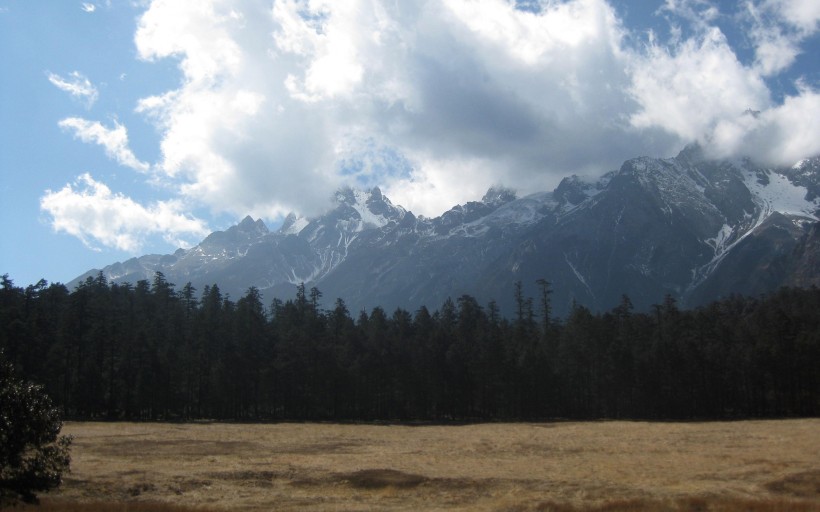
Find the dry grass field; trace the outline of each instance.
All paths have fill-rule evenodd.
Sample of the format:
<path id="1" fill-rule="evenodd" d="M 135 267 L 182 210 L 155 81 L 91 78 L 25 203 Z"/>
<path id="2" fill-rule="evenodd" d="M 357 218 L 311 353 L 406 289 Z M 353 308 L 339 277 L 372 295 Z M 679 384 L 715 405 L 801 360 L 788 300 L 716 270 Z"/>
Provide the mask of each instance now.
<path id="1" fill-rule="evenodd" d="M 312 510 L 355 511 L 407 510 L 618 511 L 656 510 L 751 511 L 820 510 L 820 419 L 689 423 L 604 422 L 431 426 L 316 424 L 233 424 L 67 423 L 63 432 L 74 435 L 72 471 L 59 491 L 44 498 L 40 511 L 93 512 L 182 512 L 192 510 Z"/>

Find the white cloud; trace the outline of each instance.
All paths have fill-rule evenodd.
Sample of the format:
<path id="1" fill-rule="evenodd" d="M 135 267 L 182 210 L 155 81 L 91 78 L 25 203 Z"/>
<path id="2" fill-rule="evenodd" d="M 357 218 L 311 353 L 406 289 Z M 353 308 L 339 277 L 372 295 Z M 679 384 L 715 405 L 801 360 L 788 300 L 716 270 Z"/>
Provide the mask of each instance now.
<path id="1" fill-rule="evenodd" d="M 96 5 L 95 5 L 91 3 L 85 3 L 85 2 L 81 4 L 81 9 L 86 12 L 89 13 L 93 13 L 96 9 Z"/>
<path id="2" fill-rule="evenodd" d="M 508 0 L 427 0 L 415 3 L 374 0 L 283 0 L 271 3 L 255 0 L 152 1 L 140 19 L 135 39 L 142 60 L 177 59 L 182 78 L 179 87 L 140 101 L 137 110 L 153 120 L 160 131 L 162 158 L 155 168 L 183 197 L 216 211 L 276 217 L 292 210 L 315 214 L 342 182 L 380 184 L 395 201 L 430 216 L 455 203 L 478 198 L 491 184 L 502 183 L 524 192 L 548 189 L 564 174 L 606 172 L 630 157 L 644 154 L 667 156 L 697 139 L 718 154 L 745 151 L 773 158 L 811 150 L 820 138 L 812 121 L 815 94 L 808 86 L 778 104 L 764 81 L 789 66 L 817 25 L 816 2 L 767 0 L 744 3 L 744 23 L 759 30 L 751 35 L 757 54 L 754 64 L 743 63 L 717 25 L 737 18 L 737 12 L 720 11 L 728 4 L 701 0 L 667 0 L 658 13 L 671 24 L 669 41 L 645 40 L 625 27 L 611 4 L 604 0 L 540 1 L 538 9 L 519 10 Z M 372 164 L 374 147 L 403 161 L 400 173 Z M 758 119 L 741 115 L 748 108 L 762 111 Z M 764 145 L 761 133 L 772 138 Z M 808 110 L 803 117 L 796 106 Z"/>
<path id="3" fill-rule="evenodd" d="M 761 2 L 747 1 L 745 5 L 745 14 L 750 24 L 749 34 L 755 45 L 756 66 L 762 75 L 771 76 L 789 68 L 801 52 L 801 43 L 816 32 L 820 26 L 820 3 L 813 0 L 765 0 Z"/>
<path id="4" fill-rule="evenodd" d="M 253 1 L 178 3 L 156 0 L 140 20 L 136 43 L 143 60 L 178 56 L 184 79 L 181 88 L 142 101 L 138 110 L 154 118 L 163 135 L 161 168 L 168 176 L 185 181 L 182 192 L 220 211 L 279 215 L 292 209 L 315 212 L 347 177 L 338 174 L 340 160 L 366 156 L 371 140 L 418 165 L 410 179 L 419 184 L 437 174 L 429 169 L 472 169 L 475 164 L 450 165 L 462 159 L 497 171 L 470 177 L 476 189 L 485 189 L 503 177 L 513 186 L 525 188 L 553 186 L 558 174 L 597 168 L 649 149 L 635 134 L 622 131 L 629 123 L 622 110 L 632 100 L 624 89 L 627 82 L 620 42 L 622 30 L 612 9 L 602 0 L 580 0 L 546 7 L 538 14 L 519 11 L 503 0 L 486 0 L 473 5 L 460 0 L 396 3 L 376 0 L 276 2 L 271 8 Z M 428 204 L 468 200 L 467 186 L 445 190 L 435 187 L 448 197 Z M 585 136 L 591 146 L 581 157 L 573 141 Z M 397 176 L 386 176 L 382 185 L 390 188 Z M 491 17 L 499 26 L 484 23 Z"/>
<path id="5" fill-rule="evenodd" d="M 780 18 L 794 27 L 803 35 L 807 36 L 817 32 L 820 24 L 820 4 L 815 0 L 766 0 L 762 3 L 766 9 L 774 13 Z"/>
<path id="6" fill-rule="evenodd" d="M 767 110 L 757 115 L 745 115 L 723 120 L 715 127 L 711 149 L 718 156 L 746 155 L 765 163 L 778 164 L 793 163 L 807 156 L 820 154 L 820 115 L 820 93 L 803 86 L 797 95 L 787 97 L 783 104 Z"/>
<path id="7" fill-rule="evenodd" d="M 547 7 L 547 10 L 536 13 L 511 9 L 509 4 L 503 1 L 491 0 L 472 1 L 466 0 L 447 0 L 443 3 L 453 14 L 482 40 L 501 47 L 512 57 L 528 65 L 536 65 L 546 57 L 554 59 L 556 50 L 573 49 L 605 36 L 611 25 L 612 19 L 608 19 L 612 13 L 604 2 L 569 2 Z"/>
<path id="8" fill-rule="evenodd" d="M 804 84 L 797 84 L 798 94 L 785 97 L 781 103 L 775 103 L 765 79 L 778 74 L 793 64 L 807 35 L 817 28 L 817 9 L 799 1 L 767 0 L 763 2 L 745 2 L 743 14 L 751 24 L 750 36 L 755 43 L 755 61 L 750 65 L 743 65 L 719 28 L 708 21 L 696 24 L 694 35 L 686 39 L 674 40 L 667 46 L 652 40 L 643 53 L 636 53 L 631 70 L 633 79 L 630 90 L 640 107 L 630 117 L 633 126 L 642 129 L 657 127 L 680 138 L 682 143 L 697 140 L 715 157 L 749 156 L 773 165 L 786 165 L 804 157 L 820 154 L 820 127 L 816 121 L 820 111 L 815 90 Z M 693 8 L 712 9 L 711 2 L 704 0 L 668 0 L 666 10 L 686 17 L 697 11 Z M 804 18 L 798 27 L 797 13 L 815 21 L 806 23 Z M 748 110 L 759 112 L 755 115 L 747 115 Z"/>
<path id="9" fill-rule="evenodd" d="M 358 33 L 349 29 L 356 24 L 361 16 L 371 14 L 363 12 L 364 2 L 342 2 L 332 8 L 329 1 L 309 2 L 304 10 L 301 2 L 287 0 L 274 3 L 272 15 L 279 28 L 273 35 L 278 49 L 311 59 L 301 79 L 290 73 L 286 80 L 286 86 L 292 97 L 309 102 L 317 101 L 351 93 L 363 81 L 364 65 L 360 62 L 359 49 L 363 44 Z M 373 37 L 379 37 L 376 32 Z"/>
<path id="10" fill-rule="evenodd" d="M 40 201 L 40 209 L 50 214 L 52 228 L 58 232 L 64 232 L 79 238 L 88 247 L 97 249 L 98 244 L 133 253 L 139 251 L 147 237 L 158 234 L 163 236 L 166 242 L 179 246 L 189 246 L 185 239 L 191 237 L 197 240 L 208 233 L 207 225 L 201 220 L 185 214 L 183 205 L 177 201 L 157 201 L 148 206 L 141 205 L 130 198 L 118 193 L 114 193 L 104 184 L 94 180 L 89 174 L 83 174 L 76 181 L 55 192 L 48 190 Z"/>
<path id="11" fill-rule="evenodd" d="M 769 106 L 768 90 L 762 78 L 740 63 L 722 33 L 716 28 L 709 28 L 699 39 L 689 39 L 672 49 L 654 44 L 649 47 L 644 55 L 638 55 L 632 65 L 632 83 L 630 90 L 640 107 L 631 117 L 632 124 L 637 128 L 660 127 L 686 140 L 692 141 L 708 137 L 715 125 L 723 119 L 737 117 L 748 108 L 760 109 Z"/>
<path id="12" fill-rule="evenodd" d="M 668 14 L 681 19 L 701 29 L 709 26 L 722 14 L 719 9 L 712 0 L 665 0 L 663 5 L 658 9 L 658 13 L 663 14 Z M 677 27 L 677 23 L 673 22 L 673 26 Z"/>
<path id="13" fill-rule="evenodd" d="M 188 84 L 200 86 L 213 86 L 218 78 L 238 71 L 242 61 L 242 47 L 232 36 L 241 31 L 247 21 L 229 6 L 227 2 L 216 0 L 204 0 L 200 2 L 175 2 L 167 0 L 154 0 L 140 20 L 135 40 L 139 54 L 145 60 L 178 56 L 182 58 L 180 66 Z"/>
<path id="14" fill-rule="evenodd" d="M 773 75 L 789 67 L 793 63 L 797 56 L 799 50 L 796 44 L 788 38 L 782 37 L 778 34 L 765 34 L 761 32 L 758 37 L 756 52 L 757 64 L 763 77 Z"/>
<path id="15" fill-rule="evenodd" d="M 84 101 L 88 107 L 92 106 L 98 98 L 98 92 L 96 88 L 87 77 L 76 71 L 74 71 L 69 74 L 68 78 L 64 78 L 56 74 L 52 73 L 47 74 L 48 79 L 52 84 L 76 98 Z"/>
<path id="16" fill-rule="evenodd" d="M 392 182 L 385 188 L 384 193 L 394 202 L 417 214 L 436 215 L 453 207 L 458 202 L 472 201 L 481 198 L 498 177 L 492 161 L 481 159 L 464 158 L 445 160 L 419 154 L 414 175 L 400 178 Z M 454 201 L 454 191 L 458 191 L 458 201 Z"/>
<path id="17" fill-rule="evenodd" d="M 121 165 L 128 167 L 140 172 L 146 172 L 150 170 L 150 165 L 137 159 L 129 147 L 126 127 L 114 120 L 114 128 L 110 129 L 95 121 L 89 121 L 81 118 L 73 117 L 59 121 L 59 126 L 64 129 L 73 131 L 74 136 L 87 143 L 95 143 L 103 146 L 107 155 L 115 160 Z"/>
<path id="18" fill-rule="evenodd" d="M 162 134 L 162 160 L 157 167 L 169 177 L 184 181 L 180 192 L 218 211 L 278 217 L 292 210 L 312 211 L 324 204 L 341 181 L 335 174 L 333 151 L 333 108 L 311 105 L 292 98 L 285 84 L 288 75 L 298 71 L 291 59 L 278 53 L 273 34 L 277 27 L 271 7 L 257 2 L 168 2 L 156 1 L 140 20 L 136 41 L 141 58 L 150 60 L 178 55 L 184 79 L 181 87 L 162 95 L 143 99 L 137 109 L 154 119 Z"/>

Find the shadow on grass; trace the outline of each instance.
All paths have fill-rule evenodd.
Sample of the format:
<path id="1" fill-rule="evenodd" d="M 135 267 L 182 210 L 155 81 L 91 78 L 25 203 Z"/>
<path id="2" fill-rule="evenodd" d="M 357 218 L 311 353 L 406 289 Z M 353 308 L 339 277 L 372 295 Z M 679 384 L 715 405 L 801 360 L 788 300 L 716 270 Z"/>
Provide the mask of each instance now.
<path id="1" fill-rule="evenodd" d="M 816 501 L 807 501 L 775 498 L 766 500 L 692 497 L 661 501 L 638 499 L 616 500 L 602 504 L 590 506 L 583 506 L 552 502 L 508 504 L 498 509 L 513 512 L 745 512 L 820 512 L 820 504 Z M 10 510 L 23 512 L 223 512 L 230 509 L 214 509 L 165 503 L 137 502 L 109 502 L 75 503 L 66 501 L 43 499 L 39 505 L 20 505 Z M 407 482 L 402 481 L 397 484 L 401 486 Z"/>
<path id="2" fill-rule="evenodd" d="M 718 498 L 688 497 L 670 501 L 658 501 L 638 499 L 617 500 L 594 506 L 575 506 L 567 504 L 548 502 L 539 503 L 533 506 L 514 507 L 506 509 L 518 512 L 527 512 L 531 511 L 540 512 L 815 512 L 820 511 L 820 503 L 816 502 L 800 501 L 781 499 L 758 500 Z"/>
<path id="3" fill-rule="evenodd" d="M 38 505 L 19 505 L 10 509 L 14 511 L 27 512 L 224 512 L 220 509 L 216 509 L 154 502 L 101 502 L 81 503 L 43 498 Z"/>

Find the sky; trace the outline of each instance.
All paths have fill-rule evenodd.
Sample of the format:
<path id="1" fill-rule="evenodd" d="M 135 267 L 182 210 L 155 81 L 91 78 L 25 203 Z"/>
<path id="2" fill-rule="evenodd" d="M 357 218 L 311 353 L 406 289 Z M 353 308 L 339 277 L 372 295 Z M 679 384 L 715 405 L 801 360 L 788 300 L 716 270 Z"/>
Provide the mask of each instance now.
<path id="1" fill-rule="evenodd" d="M 553 189 L 564 175 L 600 175 L 637 156 L 671 157 L 694 141 L 716 158 L 747 156 L 770 165 L 789 165 L 820 152 L 820 3 L 816 0 L 277 0 L 0 0 L 0 271 L 22 287 L 39 281 L 67 282 L 85 271 L 144 254 L 163 254 L 193 246 L 213 230 L 224 229 L 250 214 L 275 228 L 289 212 L 312 216 L 328 208 L 334 191 L 343 186 L 379 187 L 391 200 L 418 214 L 435 216 L 457 204 L 479 199 L 491 185 L 505 185 L 523 194 Z"/>

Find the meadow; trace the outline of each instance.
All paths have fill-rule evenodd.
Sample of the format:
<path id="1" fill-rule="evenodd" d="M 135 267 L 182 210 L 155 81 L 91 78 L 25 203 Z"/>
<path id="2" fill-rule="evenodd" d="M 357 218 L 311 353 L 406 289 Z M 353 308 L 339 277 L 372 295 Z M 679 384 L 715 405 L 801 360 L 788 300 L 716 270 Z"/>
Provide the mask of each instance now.
<path id="1" fill-rule="evenodd" d="M 151 512 L 301 510 L 367 511 L 398 510 L 485 511 L 583 511 L 694 510 L 711 511 L 820 511 L 820 419 L 686 423 L 612 421 L 453 425 L 393 425 L 298 423 L 262 424 L 212 423 L 66 423 L 63 432 L 74 436 L 72 469 L 59 490 L 43 497 L 39 511 L 94 512 Z"/>

